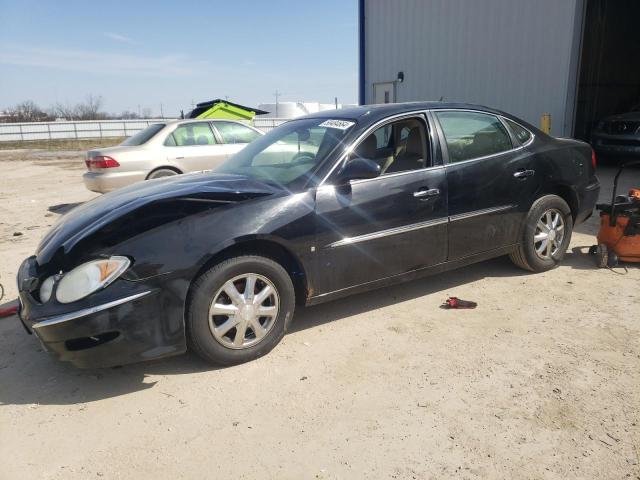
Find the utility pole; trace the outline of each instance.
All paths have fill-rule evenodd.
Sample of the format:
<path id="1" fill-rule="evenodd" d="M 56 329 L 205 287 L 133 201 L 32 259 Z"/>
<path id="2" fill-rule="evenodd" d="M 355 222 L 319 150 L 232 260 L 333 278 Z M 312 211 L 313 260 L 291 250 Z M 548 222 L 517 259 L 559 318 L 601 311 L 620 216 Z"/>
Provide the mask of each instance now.
<path id="1" fill-rule="evenodd" d="M 338 98 L 336 97 L 334 97 L 335 107 L 335 109 L 338 109 Z"/>
<path id="2" fill-rule="evenodd" d="M 282 94 L 276 89 L 276 90 L 274 93 L 276 104 L 275 118 L 279 118 L 279 98 Z"/>
<path id="3" fill-rule="evenodd" d="M 138 116 L 140 119 L 141 115 L 141 109 L 140 104 L 137 105 L 138 111 Z"/>
<path id="4" fill-rule="evenodd" d="M 163 109 L 163 105 L 164 104 L 160 103 L 160 114 L 162 119 L 164 119 Z"/>

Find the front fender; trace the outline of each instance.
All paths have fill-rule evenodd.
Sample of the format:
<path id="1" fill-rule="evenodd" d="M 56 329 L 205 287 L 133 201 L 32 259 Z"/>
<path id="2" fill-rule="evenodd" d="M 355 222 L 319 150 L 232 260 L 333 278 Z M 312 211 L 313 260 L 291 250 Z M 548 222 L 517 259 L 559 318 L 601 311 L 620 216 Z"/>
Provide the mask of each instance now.
<path id="1" fill-rule="evenodd" d="M 191 281 L 196 274 L 215 257 L 229 248 L 238 248 L 250 242 L 271 242 L 290 252 L 303 267 L 309 261 L 315 236 L 315 214 L 312 194 L 301 194 L 255 199 L 249 201 L 221 206 L 201 211 L 141 233 L 122 242 L 112 248 L 112 254 L 127 255 L 135 260 L 127 275 L 129 280 L 140 280 L 160 275 L 168 275 L 173 278 L 179 277 Z"/>

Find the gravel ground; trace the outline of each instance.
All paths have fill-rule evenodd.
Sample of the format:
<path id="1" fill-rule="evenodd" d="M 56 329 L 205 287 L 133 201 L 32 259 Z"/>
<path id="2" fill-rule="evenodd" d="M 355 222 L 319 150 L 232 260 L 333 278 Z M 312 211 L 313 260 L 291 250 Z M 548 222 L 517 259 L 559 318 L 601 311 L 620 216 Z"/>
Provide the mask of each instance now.
<path id="1" fill-rule="evenodd" d="M 598 224 L 595 218 L 578 227 L 565 262 L 558 269 L 534 276 L 521 271 L 502 258 L 406 284 L 298 311 L 292 331 L 270 355 L 249 364 L 215 370 L 191 355 L 108 370 L 84 371 L 58 362 L 44 354 L 36 340 L 26 334 L 14 316 L 0 322 L 0 478 L 84 479 L 89 478 L 323 478 L 640 478 L 640 318 L 640 269 L 598 270 L 584 248 L 594 243 Z M 0 151 L 0 280 L 7 290 L 7 301 L 15 298 L 14 276 L 21 260 L 32 253 L 49 226 L 66 210 L 95 196 L 85 190 L 81 182 L 82 154 L 73 152 Z M 479 301 L 477 310 L 449 311 L 438 308 L 448 294 Z M 602 167 L 603 197 L 609 192 L 614 169 Z M 640 183 L 640 171 L 634 170 L 624 180 L 624 188 Z"/>

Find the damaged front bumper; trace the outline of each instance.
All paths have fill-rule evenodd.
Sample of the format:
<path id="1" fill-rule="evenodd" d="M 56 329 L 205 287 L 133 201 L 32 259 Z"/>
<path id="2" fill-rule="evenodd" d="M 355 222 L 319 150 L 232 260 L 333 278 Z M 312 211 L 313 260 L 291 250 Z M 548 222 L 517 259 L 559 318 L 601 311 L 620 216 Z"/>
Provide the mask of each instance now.
<path id="1" fill-rule="evenodd" d="M 23 264 L 18 275 L 20 302 L 19 317 L 29 333 L 33 333 L 41 342 L 44 349 L 63 361 L 67 361 L 80 368 L 100 368 L 114 366 L 183 353 L 186 349 L 182 302 L 159 284 L 154 282 L 118 280 L 104 290 L 95 293 L 80 301 L 65 305 L 50 301 L 41 305 L 32 294 L 22 287 L 27 284 L 30 267 Z M 25 262 L 35 262 L 32 257 Z"/>

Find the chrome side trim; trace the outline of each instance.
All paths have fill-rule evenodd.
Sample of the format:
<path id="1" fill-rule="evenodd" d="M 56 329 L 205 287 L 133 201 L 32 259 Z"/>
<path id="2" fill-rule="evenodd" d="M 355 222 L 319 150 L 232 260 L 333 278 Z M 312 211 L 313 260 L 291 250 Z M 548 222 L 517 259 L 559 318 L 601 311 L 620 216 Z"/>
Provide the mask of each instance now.
<path id="1" fill-rule="evenodd" d="M 446 168 L 442 165 L 438 165 L 419 169 L 396 172 L 390 174 L 386 174 L 376 177 L 368 179 L 364 179 L 354 180 L 350 182 L 352 186 L 353 185 L 379 180 L 379 181 L 404 175 L 422 173 L 429 171 L 433 171 L 438 169 L 442 169 Z"/>
<path id="2" fill-rule="evenodd" d="M 480 157 L 477 157 L 452 163 L 450 162 L 447 163 L 446 166 L 449 167 L 460 165 L 472 162 L 475 162 L 497 157 L 508 154 L 514 153 L 524 149 L 523 145 L 518 147 L 507 151 L 500 152 L 493 154 Z"/>
<path id="3" fill-rule="evenodd" d="M 503 206 L 495 207 L 479 210 L 464 213 L 451 216 L 448 218 L 451 222 L 483 215 L 500 212 L 512 209 L 517 205 L 505 205 Z"/>
<path id="4" fill-rule="evenodd" d="M 146 291 L 134 295 L 109 302 L 101 305 L 80 310 L 57 316 L 46 318 L 39 322 L 35 323 L 32 327 L 34 329 L 62 323 L 105 310 L 140 298 L 149 294 L 152 291 Z"/>
<path id="5" fill-rule="evenodd" d="M 444 217 L 423 222 L 395 228 L 391 229 L 383 230 L 355 237 L 348 237 L 330 244 L 324 248 L 333 248 L 367 241 L 371 240 L 404 233 L 420 229 L 448 223 L 448 218 Z"/>

